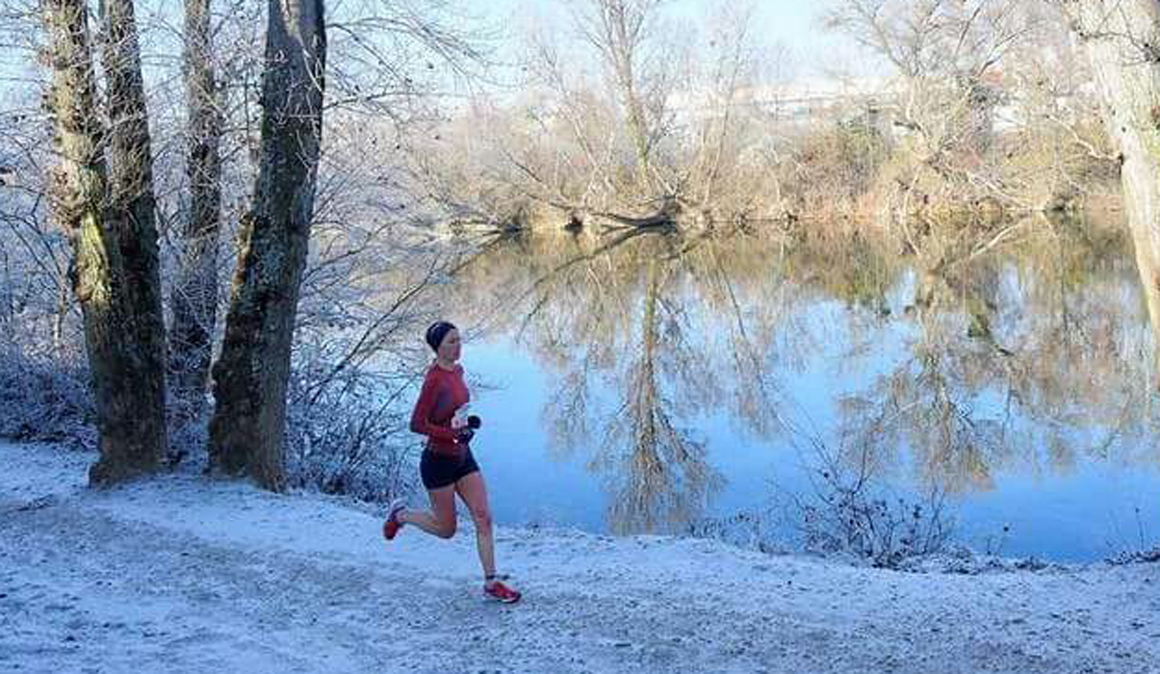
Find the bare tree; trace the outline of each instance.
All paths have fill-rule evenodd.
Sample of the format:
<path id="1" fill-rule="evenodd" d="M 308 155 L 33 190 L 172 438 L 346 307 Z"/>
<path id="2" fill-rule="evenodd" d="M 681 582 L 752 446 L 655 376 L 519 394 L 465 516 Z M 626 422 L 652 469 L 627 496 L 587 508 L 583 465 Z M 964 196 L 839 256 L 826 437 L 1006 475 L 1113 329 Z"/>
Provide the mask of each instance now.
<path id="1" fill-rule="evenodd" d="M 102 55 L 107 84 L 106 90 L 109 130 L 108 152 L 111 226 L 119 233 L 120 245 L 125 261 L 125 294 L 131 312 L 126 317 L 138 359 L 134 378 L 127 383 L 140 391 L 142 407 L 136 411 L 135 431 L 163 448 L 167 446 L 165 420 L 166 390 L 165 365 L 165 327 L 162 309 L 153 173 L 153 159 L 133 0 L 102 0 L 100 6 L 103 23 Z"/>
<path id="2" fill-rule="evenodd" d="M 1006 186 L 994 181 L 994 171 L 984 163 L 994 137 L 994 110 L 1003 95 L 996 82 L 1001 64 L 1010 52 L 1036 28 L 1033 16 L 1022 11 L 1022 0 L 968 0 L 964 2 L 941 0 L 835 0 L 826 16 L 826 25 L 853 38 L 892 66 L 901 80 L 900 91 L 895 92 L 895 123 L 908 133 L 911 171 L 894 179 L 901 189 L 903 214 L 915 209 L 913 199 L 923 179 L 941 190 L 959 190 L 970 186 L 974 192 L 995 198 L 1008 198 Z"/>
<path id="3" fill-rule="evenodd" d="M 221 224 L 220 214 L 222 166 L 220 152 L 222 126 L 219 93 L 212 56 L 210 0 L 185 0 L 184 50 L 185 84 L 188 109 L 186 173 L 190 191 L 188 215 L 184 223 L 182 242 L 183 247 L 178 274 L 170 292 L 173 317 L 169 348 L 170 390 L 191 418 L 196 418 L 202 409 L 217 313 L 218 279 L 218 243 Z"/>
<path id="4" fill-rule="evenodd" d="M 581 35 L 599 54 L 617 91 L 635 151 L 638 182 L 647 187 L 651 182 L 650 163 L 654 149 L 664 131 L 667 112 L 667 100 L 671 87 L 670 73 L 647 48 L 658 18 L 658 10 L 666 0 L 589 0 L 587 10 L 576 13 Z"/>
<path id="5" fill-rule="evenodd" d="M 1153 0 L 1060 0 L 1060 6 L 1071 21 L 1074 33 L 1085 46 L 1104 105 L 1105 126 L 1120 152 L 1122 184 L 1129 226 L 1133 235 L 1141 280 L 1147 291 L 1149 313 L 1154 326 L 1159 319 L 1154 295 L 1160 284 L 1160 132 L 1160 62 L 1160 2 Z"/>
<path id="6" fill-rule="evenodd" d="M 323 0 L 269 1 L 268 8 L 260 162 L 252 208 L 243 218 L 237 266 L 235 270 L 221 356 L 213 368 L 216 405 L 210 428 L 210 467 L 231 474 L 247 473 L 266 489 L 279 490 L 284 486 L 283 445 L 287 383 L 295 317 L 310 235 L 321 137 L 326 43 Z"/>
<path id="7" fill-rule="evenodd" d="M 518 96 L 505 104 L 483 101 L 445 136 L 456 150 L 425 156 L 425 184 L 434 186 L 457 218 L 512 228 L 549 220 L 563 223 L 568 230 L 587 225 L 593 230 L 667 226 L 696 208 L 701 223 L 742 213 L 749 217 L 764 210 L 769 198 L 770 153 L 761 152 L 769 134 L 760 87 L 783 57 L 776 49 L 763 49 L 760 35 L 752 29 L 755 3 L 723 3 L 695 24 L 681 24 L 663 14 L 664 2 L 578 2 L 572 3 L 575 40 L 546 21 L 528 30 L 522 62 L 528 81 Z M 476 131 L 483 124 L 491 131 L 484 139 Z"/>
<path id="8" fill-rule="evenodd" d="M 49 39 L 53 82 L 46 98 L 55 123 L 54 145 L 62 157 L 52 181 L 54 205 L 75 251 L 74 289 L 82 308 L 85 335 L 97 406 L 101 458 L 90 471 L 90 480 L 98 484 L 116 482 L 156 468 L 165 449 L 163 344 L 164 330 L 161 315 L 151 177 L 151 162 L 135 24 L 131 5 L 121 0 L 112 0 L 102 7 L 106 30 L 105 69 L 109 79 L 109 163 L 101 152 L 104 134 L 97 110 L 91 46 L 84 3 L 73 0 L 49 0 L 43 3 L 43 18 Z"/>
<path id="9" fill-rule="evenodd" d="M 755 34 L 757 5 L 752 2 L 730 2 L 709 19 L 706 52 L 695 62 L 705 64 L 705 73 L 700 77 L 694 76 L 692 86 L 700 91 L 687 91 L 691 99 L 685 105 L 701 109 L 688 115 L 696 119 L 696 139 L 689 151 L 688 166 L 678 182 L 680 193 L 706 211 L 720 205 L 720 209 L 741 212 L 766 189 L 745 179 L 738 167 L 746 148 L 755 145 L 752 129 L 758 124 L 755 116 L 745 114 L 745 99 L 754 95 L 764 78 L 760 75 L 763 68 L 777 69 L 786 61 L 785 49 L 781 45 L 763 50 Z"/>

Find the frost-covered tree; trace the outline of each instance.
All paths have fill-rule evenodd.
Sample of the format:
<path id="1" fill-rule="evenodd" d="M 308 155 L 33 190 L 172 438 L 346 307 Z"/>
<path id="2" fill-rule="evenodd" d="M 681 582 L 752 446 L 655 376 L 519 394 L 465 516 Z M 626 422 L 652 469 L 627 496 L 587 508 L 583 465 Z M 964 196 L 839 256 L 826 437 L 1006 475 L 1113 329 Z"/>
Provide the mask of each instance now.
<path id="1" fill-rule="evenodd" d="M 107 81 L 107 129 L 98 109 L 86 4 L 75 0 L 45 0 L 41 14 L 48 38 L 52 83 L 45 100 L 54 122 L 54 146 L 60 158 L 50 184 L 56 215 L 68 234 L 74 253 L 72 276 L 75 293 L 82 309 L 86 347 L 95 395 L 101 457 L 89 473 L 92 483 L 113 483 L 157 468 L 166 448 L 164 356 L 164 325 L 161 310 L 150 143 L 135 19 L 131 0 L 107 0 L 100 6 L 104 27 L 102 46 L 103 68 Z"/>
<path id="2" fill-rule="evenodd" d="M 221 225 L 222 165 L 220 150 L 223 123 L 220 91 L 212 55 L 211 0 L 185 0 L 184 57 L 187 112 L 186 173 L 189 192 L 189 207 L 183 223 L 181 259 L 178 264 L 178 274 L 171 288 L 170 299 L 173 319 L 169 347 L 170 388 L 190 417 L 196 417 L 201 409 L 210 364 L 218 301 L 218 248 Z"/>
<path id="3" fill-rule="evenodd" d="M 283 437 L 291 350 L 300 286 L 307 259 L 321 139 L 326 43 L 323 0 L 270 0 L 268 7 L 259 168 L 252 204 L 243 220 L 221 355 L 213 370 L 216 406 L 210 425 L 210 468 L 230 474 L 248 474 L 267 489 L 280 490 L 284 485 Z"/>
<path id="4" fill-rule="evenodd" d="M 1060 4 L 1071 21 L 1074 32 L 1087 51 L 1097 85 L 1104 101 L 1103 116 L 1108 133 L 1120 151 L 1122 184 L 1129 227 L 1134 238 L 1139 270 L 1149 298 L 1148 306 L 1153 326 L 1160 325 L 1160 302 L 1155 301 L 1155 290 L 1160 287 L 1160 197 L 1160 2 L 1152 0 L 1060 0 Z"/>

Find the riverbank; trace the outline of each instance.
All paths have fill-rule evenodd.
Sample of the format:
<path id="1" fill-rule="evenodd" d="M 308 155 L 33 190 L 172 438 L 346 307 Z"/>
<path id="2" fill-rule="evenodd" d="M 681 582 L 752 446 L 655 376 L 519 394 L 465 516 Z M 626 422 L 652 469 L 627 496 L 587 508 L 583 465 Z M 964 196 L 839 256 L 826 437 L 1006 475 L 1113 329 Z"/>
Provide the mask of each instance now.
<path id="1" fill-rule="evenodd" d="M 0 444 L 0 670 L 26 672 L 546 672 L 762 671 L 773 672 L 1156 672 L 1160 654 L 1160 564 L 1058 566 L 967 574 L 891 572 L 800 556 L 770 556 L 713 541 L 649 536 L 614 538 L 567 530 L 513 529 L 498 523 L 500 564 L 526 596 L 519 605 L 503 606 L 482 600 L 470 524 L 461 512 L 461 533 L 449 542 L 406 529 L 388 546 L 379 535 L 380 515 L 333 498 L 311 494 L 274 495 L 240 482 L 212 481 L 193 474 L 173 474 L 108 491 L 89 491 L 83 480 L 92 456 L 48 447 Z"/>

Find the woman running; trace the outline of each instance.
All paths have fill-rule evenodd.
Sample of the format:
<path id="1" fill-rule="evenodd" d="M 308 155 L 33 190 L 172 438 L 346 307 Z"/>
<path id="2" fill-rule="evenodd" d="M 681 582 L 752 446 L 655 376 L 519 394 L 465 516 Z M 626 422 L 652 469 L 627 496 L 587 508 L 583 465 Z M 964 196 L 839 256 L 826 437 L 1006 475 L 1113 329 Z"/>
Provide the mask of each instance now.
<path id="1" fill-rule="evenodd" d="M 503 583 L 505 577 L 496 574 L 492 523 L 485 482 L 469 447 L 478 419 L 470 425 L 455 414 L 469 402 L 470 395 L 463 377 L 463 369 L 458 363 L 462 351 L 459 331 L 450 322 L 438 321 L 428 328 L 425 339 L 437 356 L 428 370 L 411 418 L 410 430 L 428 437 L 420 462 L 420 474 L 431 501 L 431 511 L 410 510 L 400 501 L 393 502 L 382 532 L 388 541 L 395 537 L 402 526 L 412 524 L 429 534 L 448 539 L 455 535 L 457 523 L 455 496 L 459 496 L 469 509 L 475 524 L 478 553 L 484 575 L 484 595 L 505 603 L 517 602 L 522 595 Z"/>

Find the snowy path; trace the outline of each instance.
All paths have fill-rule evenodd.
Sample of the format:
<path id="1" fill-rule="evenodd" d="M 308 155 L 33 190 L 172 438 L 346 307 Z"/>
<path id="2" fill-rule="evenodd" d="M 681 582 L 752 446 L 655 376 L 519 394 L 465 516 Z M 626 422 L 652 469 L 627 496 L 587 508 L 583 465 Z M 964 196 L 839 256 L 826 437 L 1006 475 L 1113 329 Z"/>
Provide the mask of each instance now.
<path id="1" fill-rule="evenodd" d="M 1160 568 L 1158 564 L 976 575 L 906 574 L 845 566 L 802 557 L 770 557 L 713 542 L 652 537 L 614 539 L 578 533 L 498 529 L 501 567 L 514 573 L 527 599 L 514 607 L 485 603 L 479 594 L 473 535 L 467 526 L 452 542 L 438 541 L 407 528 L 389 548 L 379 536 L 378 518 L 321 496 L 273 496 L 243 485 L 176 474 L 105 493 L 81 487 L 89 456 L 0 444 L 0 672 L 447 672 L 933 672 L 1160 672 Z"/>

